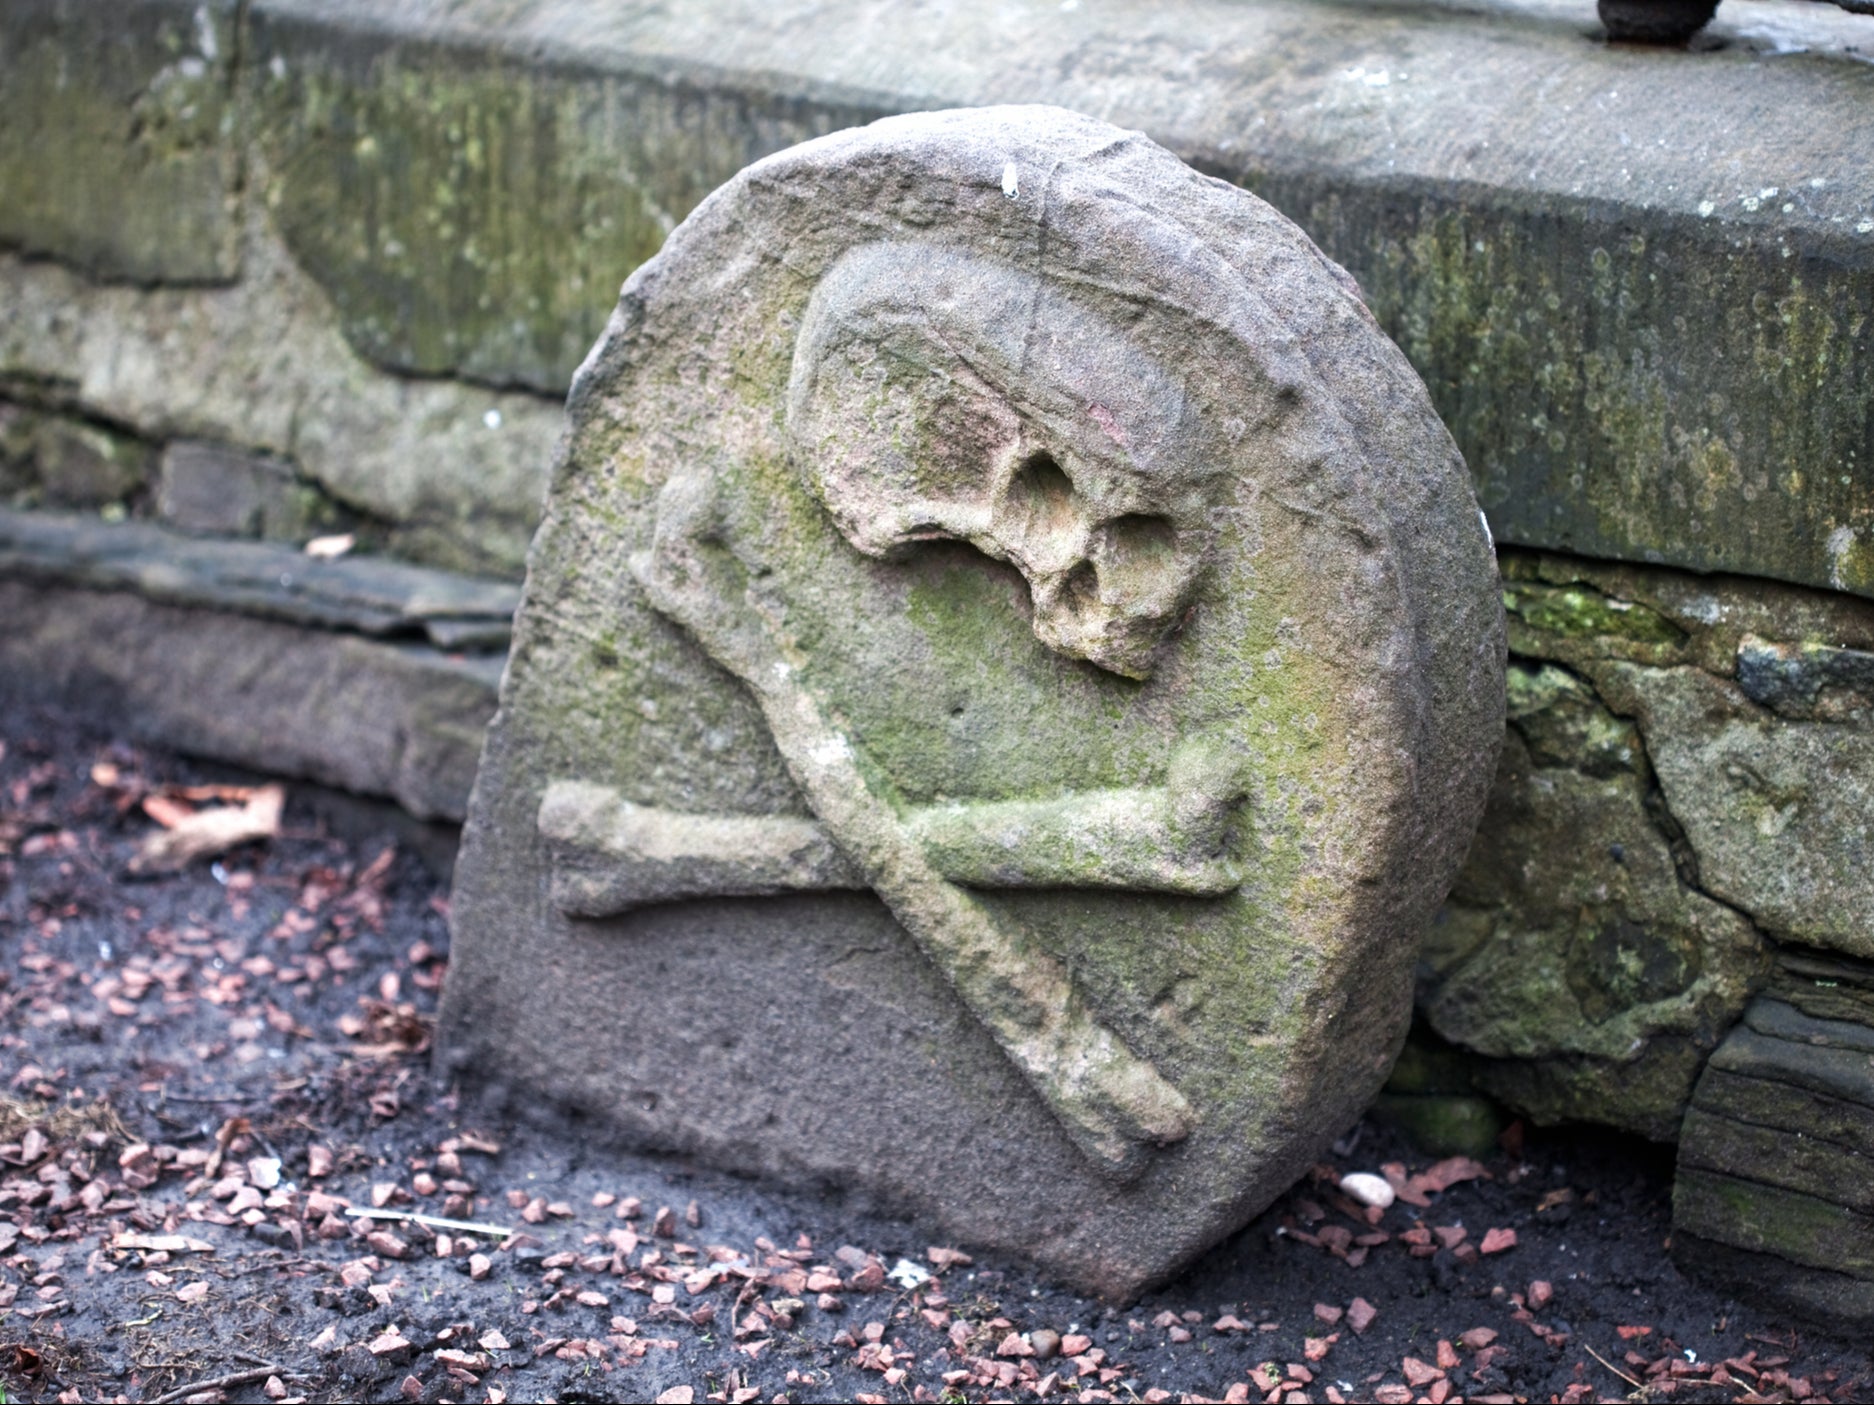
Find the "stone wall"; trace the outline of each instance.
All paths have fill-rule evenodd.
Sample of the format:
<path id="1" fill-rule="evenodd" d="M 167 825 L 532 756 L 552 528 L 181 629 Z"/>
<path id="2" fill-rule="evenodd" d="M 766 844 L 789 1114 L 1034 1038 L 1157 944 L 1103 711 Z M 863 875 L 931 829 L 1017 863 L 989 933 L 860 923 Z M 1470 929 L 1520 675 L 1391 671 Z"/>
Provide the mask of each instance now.
<path id="1" fill-rule="evenodd" d="M 1537 1120 L 1590 1119 L 1685 1144 L 1687 1240 L 1746 1266 L 1811 1232 L 1786 1213 L 1728 1238 L 1709 1197 L 1775 1181 L 1774 1158 L 1748 1151 L 1745 1080 L 1769 1077 L 1764 1028 L 1800 994 L 1874 980 L 1874 718 L 1874 166 L 1874 19 L 1762 0 L 1729 0 L 1696 53 L 1606 47 L 1584 0 L 1336 6 L 1307 0 L 1015 7 L 978 0 L 911 13 L 881 0 L 645 7 L 436 0 L 134 0 L 17 0 L 0 20 L 0 394 L 0 692 L 69 696 L 134 711 L 149 735 L 229 759 L 395 796 L 421 813 L 459 817 L 501 654 L 500 596 L 522 573 L 570 374 L 603 325 L 621 281 L 716 184 L 764 153 L 894 111 L 1006 101 L 1051 101 L 1145 130 L 1202 170 L 1264 194 L 1355 273 L 1376 315 L 1414 361 L 1464 452 L 1499 543 L 1511 629 L 1510 732 L 1489 820 L 1423 955 L 1420 1010 L 1427 1033 L 1459 1050 L 1473 1131 L 1478 1090 Z M 308 587 L 303 542 L 338 532 L 411 573 L 394 587 L 340 570 Z M 1862 1157 L 1869 1107 L 1834 1085 L 1804 1133 Z M 1846 1049 L 1874 1019 L 1851 1001 L 1823 1017 Z M 1874 1233 L 1871 1207 L 1830 1203 L 1823 1220 Z M 180 589 L 163 562 L 195 561 Z"/>
<path id="2" fill-rule="evenodd" d="M 1874 717 L 1874 602 L 1756 580 L 1605 563 L 1506 548 L 1500 551 L 1510 629 L 1509 732 L 1490 811 L 1460 878 L 1422 953 L 1421 1013 L 1437 1035 L 1486 1057 L 1477 1074 L 1486 1090 L 1543 1121 L 1590 1120 L 1673 1141 L 1700 1067 L 1786 953 L 1825 952 L 1856 961 L 1874 954 Z"/>

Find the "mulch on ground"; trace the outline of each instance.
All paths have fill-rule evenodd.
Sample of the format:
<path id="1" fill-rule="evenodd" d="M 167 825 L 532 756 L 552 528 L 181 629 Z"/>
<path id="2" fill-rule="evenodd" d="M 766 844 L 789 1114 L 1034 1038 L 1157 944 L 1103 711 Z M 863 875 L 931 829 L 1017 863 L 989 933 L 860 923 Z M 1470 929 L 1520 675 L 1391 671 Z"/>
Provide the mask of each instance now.
<path id="1" fill-rule="evenodd" d="M 1383 1127 L 1362 1124 L 1278 1204 L 1173 1284 L 1123 1308 L 1065 1294 L 1021 1266 L 971 1254 L 845 1204 L 836 1188 L 767 1186 L 616 1147 L 565 1121 L 491 1124 L 461 1091 L 434 1083 L 427 1050 L 448 960 L 447 891 L 385 812 L 376 825 L 289 784 L 284 797 L 213 768 L 137 749 L 60 715 L 0 711 L 0 1368 L 9 1400 L 1077 1401 L 1850 1400 L 1874 1391 L 1867 1351 L 1687 1281 L 1670 1262 L 1670 1151 L 1598 1135 L 1533 1131 L 1486 1161 L 1423 1156 Z M 1381 1176 L 1397 1196 L 1384 1211 L 1355 1202 L 1338 1185 L 1353 1170 Z"/>

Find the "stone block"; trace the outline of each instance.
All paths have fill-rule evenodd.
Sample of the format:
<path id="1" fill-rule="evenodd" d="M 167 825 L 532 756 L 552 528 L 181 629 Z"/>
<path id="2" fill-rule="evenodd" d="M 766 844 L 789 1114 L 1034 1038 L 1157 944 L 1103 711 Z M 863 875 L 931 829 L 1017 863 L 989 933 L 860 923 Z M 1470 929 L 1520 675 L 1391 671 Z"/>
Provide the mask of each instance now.
<path id="1" fill-rule="evenodd" d="M 144 494 L 157 456 L 153 445 L 113 428 L 66 415 L 0 401 L 0 498 L 14 505 L 122 509 Z"/>
<path id="2" fill-rule="evenodd" d="M 1140 129 L 1204 170 L 1248 187 L 1296 220 L 1358 279 L 1378 319 L 1413 360 L 1468 460 L 1499 539 L 1555 550 L 1755 574 L 1874 594 L 1874 517 L 1869 517 L 1874 370 L 1853 348 L 1874 308 L 1874 177 L 1858 155 L 1874 138 L 1874 80 L 1837 15 L 1792 15 L 1775 44 L 1719 17 L 1712 47 L 1695 55 L 1595 45 L 1547 6 L 1496 2 L 1471 11 L 1210 0 L 1175 14 L 1141 0 L 1034 11 L 978 0 L 908 14 L 892 3 L 728 0 L 648 12 L 501 0 L 363 9 L 345 0 L 255 0 L 252 87 L 289 241 L 338 306 L 353 342 L 383 366 L 558 388 L 576 360 L 604 290 L 740 164 L 804 137 L 895 111 L 1019 101 L 1049 101 Z M 1678 139 L 1691 112 L 1711 143 Z"/>
<path id="3" fill-rule="evenodd" d="M 233 0 L 133 0 L 101 6 L 80 0 L 10 0 L 0 32 L 0 233 L 0 243 L 65 260 L 102 277 L 143 282 L 201 283 L 232 279 L 239 267 L 235 203 L 240 182 L 240 138 L 234 128 L 237 7 Z"/>
<path id="4" fill-rule="evenodd" d="M 0 241 L 150 284 L 232 276 L 235 226 L 243 239 L 242 297 L 95 296 L 36 263 L 0 292 L 21 329 L 0 328 L 0 373 L 85 383 L 84 412 L 150 436 L 215 438 L 286 456 L 336 498 L 398 526 L 397 547 L 447 569 L 519 571 L 540 498 L 510 467 L 530 457 L 513 395 L 468 414 L 462 379 L 559 395 L 622 279 L 705 194 L 746 162 L 811 135 L 894 112 L 1008 101 L 1050 101 L 1141 129 L 1195 165 L 1270 199 L 1356 276 L 1374 313 L 1418 368 L 1466 456 L 1498 539 L 1551 550 L 1737 572 L 1874 596 L 1874 370 L 1856 348 L 1874 308 L 1874 178 L 1858 154 L 1874 142 L 1874 69 L 1856 59 L 1860 19 L 1811 6 L 1780 19 L 1776 41 L 1719 15 L 1708 50 L 1665 54 L 1588 42 L 1553 0 L 1491 0 L 1468 9 L 1199 0 L 1176 14 L 1142 0 L 1035 10 L 978 0 L 909 12 L 885 0 L 731 0 L 653 9 L 525 0 L 359 5 L 353 0 L 251 0 L 239 44 L 193 40 L 197 7 L 151 0 L 114 8 L 36 0 L 9 12 L 0 147 L 11 153 Z M 226 96 L 178 99 L 187 121 L 124 116 L 132 95 L 193 91 L 150 73 L 192 74 L 213 46 Z M 43 206 L 69 186 L 58 231 L 35 233 Z M 251 192 L 239 219 L 204 224 L 235 189 Z M 498 445 L 474 430 L 488 408 L 506 416 Z M 216 143 L 188 134 L 217 102 Z M 202 10 L 219 36 L 234 7 Z M 1690 113 L 1710 141 L 1681 140 Z M 161 245 L 163 258 L 111 252 Z"/>
<path id="5" fill-rule="evenodd" d="M 1766 931 L 1785 940 L 1874 958 L 1874 799 L 1874 696 L 1866 693 L 1852 720 L 1803 720 L 1775 714 L 1755 703 L 1738 683 L 1693 670 L 1655 670 L 1611 663 L 1601 671 L 1605 695 L 1644 725 L 1666 803 L 1698 856 L 1701 881 L 1709 893 L 1749 913 Z M 1865 651 L 1829 651 L 1866 657 Z"/>
<path id="6" fill-rule="evenodd" d="M 212 535 L 297 540 L 341 529 L 346 515 L 310 485 L 300 480 L 290 464 L 268 455 L 254 454 L 211 442 L 184 440 L 165 445 L 160 464 L 155 495 L 156 516 L 182 531 Z"/>
<path id="7" fill-rule="evenodd" d="M 751 1172 L 829 1179 L 966 1242 L 1025 1254 L 1079 1285 L 1122 1298 L 1169 1274 L 1264 1206 L 1367 1106 L 1406 1032 L 1415 935 L 1443 893 L 1481 808 L 1501 727 L 1502 645 L 1494 561 L 1459 459 L 1416 379 L 1331 262 L 1254 196 L 1200 177 L 1145 138 L 1051 108 L 1008 108 L 891 119 L 758 162 L 709 199 L 632 280 L 578 380 L 457 871 L 451 977 L 438 1041 L 444 1067 L 531 1101 L 550 1096 L 628 1138 Z"/>
<path id="8" fill-rule="evenodd" d="M 1439 1035 L 1487 1059 L 1476 1075 L 1485 1088 L 1539 1121 L 1590 1120 L 1671 1141 L 1703 1059 L 1738 1016 L 1768 967 L 1762 939 L 1749 921 L 1684 881 L 1671 844 L 1648 806 L 1653 783 L 1645 747 L 1634 724 L 1612 714 L 1580 676 L 1552 664 L 1518 660 L 1509 668 L 1509 731 L 1489 810 L 1446 908 L 1426 932 L 1419 1002 L 1425 1018 Z"/>

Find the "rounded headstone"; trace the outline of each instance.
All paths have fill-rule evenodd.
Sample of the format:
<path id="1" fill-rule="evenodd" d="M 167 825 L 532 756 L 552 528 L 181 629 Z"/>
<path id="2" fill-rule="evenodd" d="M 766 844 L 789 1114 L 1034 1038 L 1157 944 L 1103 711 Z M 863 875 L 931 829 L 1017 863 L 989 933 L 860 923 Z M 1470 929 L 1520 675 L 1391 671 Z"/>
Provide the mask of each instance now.
<path id="1" fill-rule="evenodd" d="M 626 286 L 605 335 L 581 368 L 459 860 L 442 1047 L 453 1067 L 518 1095 L 580 1109 L 630 1140 L 806 1185 L 837 1182 L 954 1240 L 1024 1255 L 1083 1287 L 1121 1298 L 1170 1273 L 1259 1211 L 1357 1117 L 1383 1080 L 1409 1021 L 1414 953 L 1477 825 L 1502 733 L 1504 640 L 1492 547 L 1460 459 L 1420 383 L 1336 265 L 1255 196 L 1194 172 L 1144 137 L 1053 108 L 1019 107 L 898 117 L 800 146 L 753 165 L 706 200 Z"/>

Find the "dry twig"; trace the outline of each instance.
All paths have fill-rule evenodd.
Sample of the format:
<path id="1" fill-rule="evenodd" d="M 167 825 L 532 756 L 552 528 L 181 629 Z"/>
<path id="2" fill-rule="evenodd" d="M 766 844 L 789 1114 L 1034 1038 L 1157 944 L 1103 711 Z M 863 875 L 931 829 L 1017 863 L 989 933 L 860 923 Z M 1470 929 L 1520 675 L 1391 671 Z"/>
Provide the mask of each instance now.
<path id="1" fill-rule="evenodd" d="M 193 1383 L 150 1398 L 146 1405 L 170 1405 L 194 1395 L 211 1391 L 228 1389 L 261 1381 L 273 1375 L 285 1376 L 293 1374 L 275 1366 L 268 1365 L 248 1370 L 210 1378 Z"/>
<path id="2" fill-rule="evenodd" d="M 1610 1371 L 1637 1389 L 1644 1389 L 1642 1382 L 1616 1367 L 1599 1354 L 1592 1346 L 1583 1343 L 1585 1350 Z"/>

